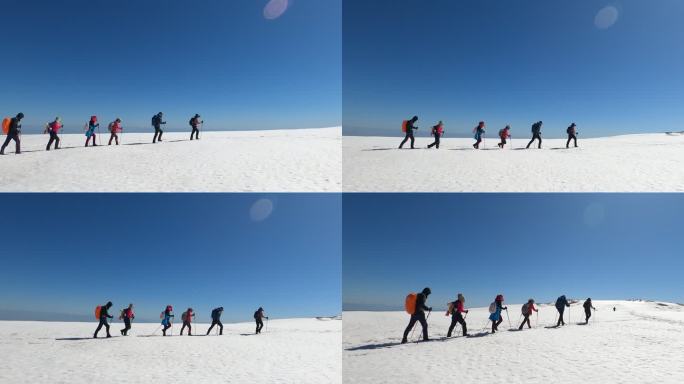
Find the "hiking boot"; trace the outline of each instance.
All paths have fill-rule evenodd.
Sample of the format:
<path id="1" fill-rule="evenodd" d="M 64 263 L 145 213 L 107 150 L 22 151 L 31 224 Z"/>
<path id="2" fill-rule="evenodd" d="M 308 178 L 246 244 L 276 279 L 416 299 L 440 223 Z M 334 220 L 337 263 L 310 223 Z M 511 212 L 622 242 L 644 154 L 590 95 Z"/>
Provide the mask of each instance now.
<path id="1" fill-rule="evenodd" d="M 401 344 L 406 344 L 407 343 L 407 339 L 402 339 Z"/>
<path id="2" fill-rule="evenodd" d="M 120 330 L 121 335 L 124 336 L 124 331 L 122 330 Z"/>
<path id="3" fill-rule="evenodd" d="M 107 338 L 111 338 L 112 337 L 109 333 L 106 337 Z"/>

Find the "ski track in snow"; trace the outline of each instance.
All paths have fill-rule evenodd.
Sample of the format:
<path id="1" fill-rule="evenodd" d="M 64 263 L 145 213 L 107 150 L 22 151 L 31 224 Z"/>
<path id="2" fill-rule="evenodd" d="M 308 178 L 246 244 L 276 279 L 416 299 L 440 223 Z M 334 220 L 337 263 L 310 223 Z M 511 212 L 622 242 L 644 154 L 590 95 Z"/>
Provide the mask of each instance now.
<path id="1" fill-rule="evenodd" d="M 189 141 L 189 133 L 165 132 L 163 143 L 151 144 L 153 133 L 124 133 L 119 147 L 84 147 L 85 136 L 81 134 L 63 134 L 60 150 L 45 151 L 48 137 L 44 135 L 23 135 L 22 140 L 22 155 L 15 155 L 13 141 L 6 149 L 5 156 L 0 156 L 0 192 L 340 192 L 342 184 L 341 165 L 341 128 L 331 128 L 260 131 L 220 131 L 202 132 L 200 141 Z M 106 145 L 109 135 L 103 133 L 101 139 Z"/>
<path id="2" fill-rule="evenodd" d="M 462 338 L 459 325 L 454 331 L 459 337 L 438 341 L 398 344 L 410 317 L 402 312 L 343 312 L 343 361 L 344 381 L 350 383 L 395 383 L 451 382 L 472 383 L 680 383 L 684 381 L 684 307 L 676 304 L 660 305 L 652 302 L 634 301 L 595 301 L 594 305 L 598 310 L 588 325 L 578 325 L 585 320 L 581 302 L 570 307 L 571 320 L 562 328 L 546 328 L 555 323 L 557 313 L 553 305 L 541 305 L 537 327 L 535 314 L 531 317 L 533 328 L 510 332 L 506 314 L 497 334 L 486 334 L 483 326 L 489 329 L 487 308 L 473 308 L 466 319 L 470 334 L 478 337 Z M 428 321 L 431 338 L 445 338 L 451 318 L 444 316 L 444 310 L 435 308 Z M 519 316 L 521 305 L 508 304 L 511 324 L 516 330 L 522 320 Z M 418 339 L 420 331 L 419 324 L 413 339 Z"/>
<path id="3" fill-rule="evenodd" d="M 146 337 L 159 326 L 155 323 L 133 324 L 131 336 L 121 337 L 118 330 L 124 327 L 120 322 L 113 323 L 111 330 L 112 339 L 90 339 L 98 323 L 73 323 L 0 321 L 0 354 L 4 357 L 0 368 L 0 383 L 214 383 L 341 383 L 341 321 L 321 321 L 313 319 L 270 320 L 266 331 L 260 335 L 254 335 L 254 323 L 224 324 L 224 336 L 177 336 L 181 325 L 173 324 L 174 336 L 163 338 L 158 330 L 156 336 Z M 208 324 L 197 324 L 200 335 L 207 331 Z"/>
<path id="4" fill-rule="evenodd" d="M 513 139 L 513 148 L 498 149 L 496 138 L 486 138 L 486 150 L 476 150 L 471 147 L 475 140 L 464 138 L 442 138 L 441 149 L 424 149 L 432 138 L 416 137 L 416 150 L 396 149 L 403 138 L 343 136 L 343 188 L 345 192 L 684 192 L 684 136 L 674 136 L 663 134 L 640 134 L 578 140 L 579 148 L 565 149 L 566 139 L 544 139 L 542 149 L 522 150 L 530 139 Z"/>

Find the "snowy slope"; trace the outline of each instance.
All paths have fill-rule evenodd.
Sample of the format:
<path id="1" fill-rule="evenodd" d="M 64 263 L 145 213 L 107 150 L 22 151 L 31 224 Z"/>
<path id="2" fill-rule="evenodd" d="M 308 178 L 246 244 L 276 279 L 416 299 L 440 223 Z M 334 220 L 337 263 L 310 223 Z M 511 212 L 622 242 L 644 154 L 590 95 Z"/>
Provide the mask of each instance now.
<path id="1" fill-rule="evenodd" d="M 284 320 L 272 320 L 262 335 L 254 335 L 253 323 L 224 324 L 224 336 L 161 337 L 159 331 L 155 336 L 144 337 L 156 329 L 158 324 L 133 324 L 132 336 L 97 340 L 91 339 L 96 323 L 10 322 L 0 321 L 0 355 L 3 361 L 0 365 L 0 383 L 263 383 L 341 383 L 341 322 L 310 319 L 288 319 Z M 112 329 L 112 336 L 119 335 L 120 323 L 115 323 Z M 198 329 L 206 333 L 207 324 L 199 324 Z M 174 325 L 174 333 L 178 335 L 178 325 Z"/>
<path id="2" fill-rule="evenodd" d="M 488 326 L 486 308 L 471 309 L 466 319 L 471 337 L 445 338 L 450 320 L 436 306 L 429 319 L 430 337 L 438 340 L 422 343 L 398 344 L 410 317 L 402 312 L 343 312 L 343 360 L 344 382 L 351 383 L 503 383 L 679 383 L 684 382 L 684 305 L 662 303 L 622 301 L 595 301 L 594 305 L 598 311 L 589 325 L 577 325 L 584 311 L 579 304 L 570 308 L 571 319 L 564 328 L 545 328 L 554 324 L 557 312 L 553 306 L 541 305 L 538 327 L 532 317 L 533 329 L 511 331 L 504 311 L 504 321 L 499 328 L 501 332 L 493 335 L 485 333 L 482 326 Z M 516 328 L 519 324 L 520 305 L 508 304 L 511 324 Z M 413 338 L 418 339 L 419 328 Z M 456 335 L 461 335 L 459 326 Z"/>
<path id="3" fill-rule="evenodd" d="M 33 192 L 292 192 L 341 192 L 341 127 L 333 128 L 261 131 L 202 132 L 200 141 L 189 141 L 189 133 L 166 132 L 162 143 L 151 144 L 153 133 L 124 133 L 121 146 L 84 148 L 85 136 L 81 134 L 64 134 L 61 150 L 46 152 L 47 135 L 23 135 L 22 140 L 22 154 L 15 157 L 13 141 L 6 149 L 6 156 L 0 156 L 0 192 Z M 108 135 L 102 134 L 103 143 L 108 140 Z"/>
<path id="4" fill-rule="evenodd" d="M 416 139 L 416 150 L 396 149 L 403 138 L 343 136 L 344 192 L 403 192 L 642 192 L 655 191 L 684 192 L 684 135 L 642 134 L 578 140 L 579 148 L 565 149 L 565 139 L 544 139 L 542 149 L 523 150 L 529 139 L 513 139 L 513 148 L 499 149 L 494 138 L 486 138 L 486 150 L 473 150 L 473 139 L 453 138 L 442 139 L 441 149 L 424 149 L 432 140 L 424 137 Z"/>

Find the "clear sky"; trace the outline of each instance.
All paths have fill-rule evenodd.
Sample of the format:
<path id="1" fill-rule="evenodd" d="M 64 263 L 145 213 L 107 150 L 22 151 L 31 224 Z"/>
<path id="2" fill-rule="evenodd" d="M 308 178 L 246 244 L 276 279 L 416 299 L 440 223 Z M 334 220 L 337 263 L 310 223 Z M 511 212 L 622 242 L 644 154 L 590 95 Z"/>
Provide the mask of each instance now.
<path id="1" fill-rule="evenodd" d="M 168 129 L 189 129 L 188 121 L 196 112 L 203 116 L 206 130 L 296 128 L 339 126 L 341 122 L 341 0 L 201 0 L 193 1 L 171 0 L 121 1 L 87 0 L 51 1 L 4 0 L 0 6 L 3 30 L 0 41 L 3 51 L 1 62 L 0 111 L 4 118 L 22 111 L 26 116 L 24 132 L 38 132 L 46 122 L 60 115 L 66 124 L 66 132 L 79 132 L 93 113 L 107 123 L 119 116 L 127 130 L 150 130 L 151 116 L 160 111 L 165 112 Z M 283 14 L 268 12 L 278 4 L 288 4 Z"/>
<path id="2" fill-rule="evenodd" d="M 682 218 L 684 214 L 684 194 L 348 194 L 343 197 L 343 297 L 345 309 L 402 309 L 405 295 L 431 286 L 433 294 L 428 301 L 440 309 L 460 291 L 465 295 L 469 306 L 487 306 L 499 292 L 511 303 L 521 303 L 531 297 L 540 302 L 550 302 L 562 294 L 572 298 L 617 299 L 635 298 L 683 302 L 682 279 L 684 247 L 682 243 Z"/>
<path id="3" fill-rule="evenodd" d="M 177 315 L 190 306 L 197 311 L 200 321 L 209 322 L 212 307 L 225 307 L 224 321 L 252 320 L 253 312 L 261 305 L 272 318 L 327 316 L 339 314 L 341 306 L 341 196 L 332 194 L 4 194 L 0 284 L 0 318 L 94 321 L 94 307 L 112 300 L 116 313 L 130 302 L 135 304 L 139 320 L 158 321 L 158 315 L 168 303 L 173 305 Z"/>
<path id="4" fill-rule="evenodd" d="M 511 123 L 513 137 L 528 137 L 532 123 L 541 119 L 546 123 L 543 132 L 546 137 L 564 136 L 566 127 L 576 121 L 581 137 L 676 130 L 684 130 L 684 59 L 682 18 L 684 14 L 684 2 L 677 0 L 648 1 L 636 0 L 605 1 L 601 0 L 575 1 L 553 0 L 505 1 L 493 0 L 469 1 L 434 0 L 345 0 L 343 6 L 343 123 L 346 134 L 401 135 L 401 121 L 418 114 L 419 135 L 428 135 L 430 126 L 443 119 L 447 136 L 471 135 L 471 129 L 481 120 L 487 121 L 491 134 Z"/>

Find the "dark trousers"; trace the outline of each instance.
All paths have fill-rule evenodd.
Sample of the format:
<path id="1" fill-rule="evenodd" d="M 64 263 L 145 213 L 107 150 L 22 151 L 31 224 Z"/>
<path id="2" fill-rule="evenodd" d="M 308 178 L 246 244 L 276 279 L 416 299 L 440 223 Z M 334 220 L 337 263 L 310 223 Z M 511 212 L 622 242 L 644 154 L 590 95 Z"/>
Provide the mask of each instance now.
<path id="1" fill-rule="evenodd" d="M 413 132 L 406 132 L 405 138 L 404 138 L 399 147 L 400 150 L 406 142 L 410 139 L 411 143 L 411 147 L 413 150 L 414 146 L 414 141 L 415 141 L 414 137 Z"/>
<path id="2" fill-rule="evenodd" d="M 183 332 L 186 326 L 188 327 L 188 335 L 191 336 L 191 329 L 192 331 L 191 323 L 187 321 L 185 321 L 182 326 L 181 328 L 180 335 L 183 335 Z"/>
<path id="3" fill-rule="evenodd" d="M 492 321 L 492 333 L 494 333 L 498 330 L 498 326 L 500 325 L 503 320 L 502 316 L 499 316 L 499 319 L 496 321 Z"/>
<path id="4" fill-rule="evenodd" d="M 541 134 L 537 133 L 535 133 L 532 138 L 528 144 L 526 148 L 529 148 L 532 143 L 536 140 L 539 139 L 538 148 L 541 148 L 542 142 Z"/>
<path id="5" fill-rule="evenodd" d="M 123 320 L 124 320 L 125 328 L 121 330 L 122 335 L 127 336 L 127 332 L 131 329 L 131 322 L 130 318 L 124 317 Z"/>
<path id="6" fill-rule="evenodd" d="M 259 334 L 264 326 L 263 321 L 262 319 L 256 319 L 256 333 Z"/>
<path id="7" fill-rule="evenodd" d="M 166 336 L 166 331 L 170 328 L 172 327 L 172 322 L 170 321 L 165 325 L 164 326 L 162 330 L 163 334 L 163 336 Z"/>
<path id="8" fill-rule="evenodd" d="M 60 139 L 58 135 L 53 131 L 50 131 L 49 133 L 50 137 L 48 143 L 45 149 L 49 151 L 53 142 L 55 143 L 54 149 L 59 149 L 59 145 Z"/>
<path id="9" fill-rule="evenodd" d="M 96 146 L 96 136 L 93 132 L 89 137 L 87 137 L 85 144 L 86 148 L 88 146 L 91 138 L 93 139 L 93 146 Z"/>
<path id="10" fill-rule="evenodd" d="M 571 140 L 574 141 L 574 147 L 577 147 L 577 138 L 575 134 L 568 134 L 568 139 L 566 143 L 566 148 L 569 148 L 569 143 L 570 145 Z"/>
<path id="11" fill-rule="evenodd" d="M 585 322 L 588 323 L 591 316 L 591 310 L 589 309 L 585 309 L 585 318 L 586 316 Z"/>
<path id="12" fill-rule="evenodd" d="M 479 149 L 479 145 L 482 141 L 482 136 L 481 136 L 476 139 L 476 143 L 474 144 L 473 145 L 474 148 Z"/>
<path id="13" fill-rule="evenodd" d="M 199 139 L 199 129 L 197 127 L 193 127 L 192 130 L 190 138 L 190 140 L 193 140 L 193 135 L 195 135 L 195 138 L 198 139 Z"/>
<path id="14" fill-rule="evenodd" d="M 162 140 L 162 136 L 163 132 L 160 127 L 153 127 L 155 128 L 155 132 L 153 140 L 153 143 L 156 143 L 157 140 L 161 142 Z"/>
<path id="15" fill-rule="evenodd" d="M 4 154 L 4 151 L 7 146 L 11 140 L 15 140 L 15 153 L 17 154 L 21 153 L 20 146 L 20 137 L 18 131 L 14 130 L 16 131 L 10 131 L 7 136 L 0 150 L 0 154 Z"/>
<path id="16" fill-rule="evenodd" d="M 434 142 L 428 145 L 428 148 L 432 148 L 434 146 L 438 149 L 439 149 L 440 141 L 440 136 L 439 134 L 435 134 L 434 136 L 435 138 Z"/>
<path id="17" fill-rule="evenodd" d="M 110 135 L 110 138 L 108 142 L 108 145 L 111 145 L 113 138 L 115 141 L 116 145 L 119 145 L 119 142 L 117 133 L 112 132 Z"/>
<path id="18" fill-rule="evenodd" d="M 531 313 L 529 313 L 524 315 L 523 314 L 524 318 L 518 329 L 521 330 L 522 330 L 524 325 L 527 324 L 529 329 L 530 327 L 531 329 L 531 325 L 529 317 L 530 317 Z"/>
<path id="19" fill-rule="evenodd" d="M 466 323 L 461 313 L 460 312 L 456 312 L 452 317 L 451 323 L 449 328 L 448 330 L 447 337 L 451 337 L 452 332 L 455 327 L 457 323 L 460 323 L 462 327 L 463 332 L 463 336 L 467 336 L 467 328 Z"/>
<path id="20" fill-rule="evenodd" d="M 507 142 L 507 141 L 505 137 L 501 137 L 501 142 L 498 144 L 500 148 L 503 148 Z"/>
<path id="21" fill-rule="evenodd" d="M 223 326 L 220 320 L 213 320 L 212 323 L 207 332 L 207 334 L 208 336 L 212 329 L 215 325 L 218 325 L 220 331 L 219 332 L 220 336 L 221 334 L 222 336 Z"/>
<path id="22" fill-rule="evenodd" d="M 562 308 L 557 308 L 557 309 L 559 313 L 559 318 L 556 326 L 565 325 L 564 318 L 564 313 L 565 307 L 560 307 Z"/>
<path id="23" fill-rule="evenodd" d="M 418 311 L 411 316 L 410 321 L 404 332 L 402 342 L 407 342 L 408 333 L 409 334 L 413 328 L 416 322 L 420 322 L 421 326 L 422 326 L 423 340 L 426 341 L 428 340 L 428 327 L 424 311 Z"/>
<path id="24" fill-rule="evenodd" d="M 111 337 L 110 332 L 109 333 L 110 326 L 107 321 L 107 318 L 105 317 L 101 317 L 103 318 L 100 318 L 99 324 L 94 334 L 94 338 L 97 338 L 97 336 L 99 332 L 103 326 L 107 329 L 106 330 L 107 337 Z"/>

